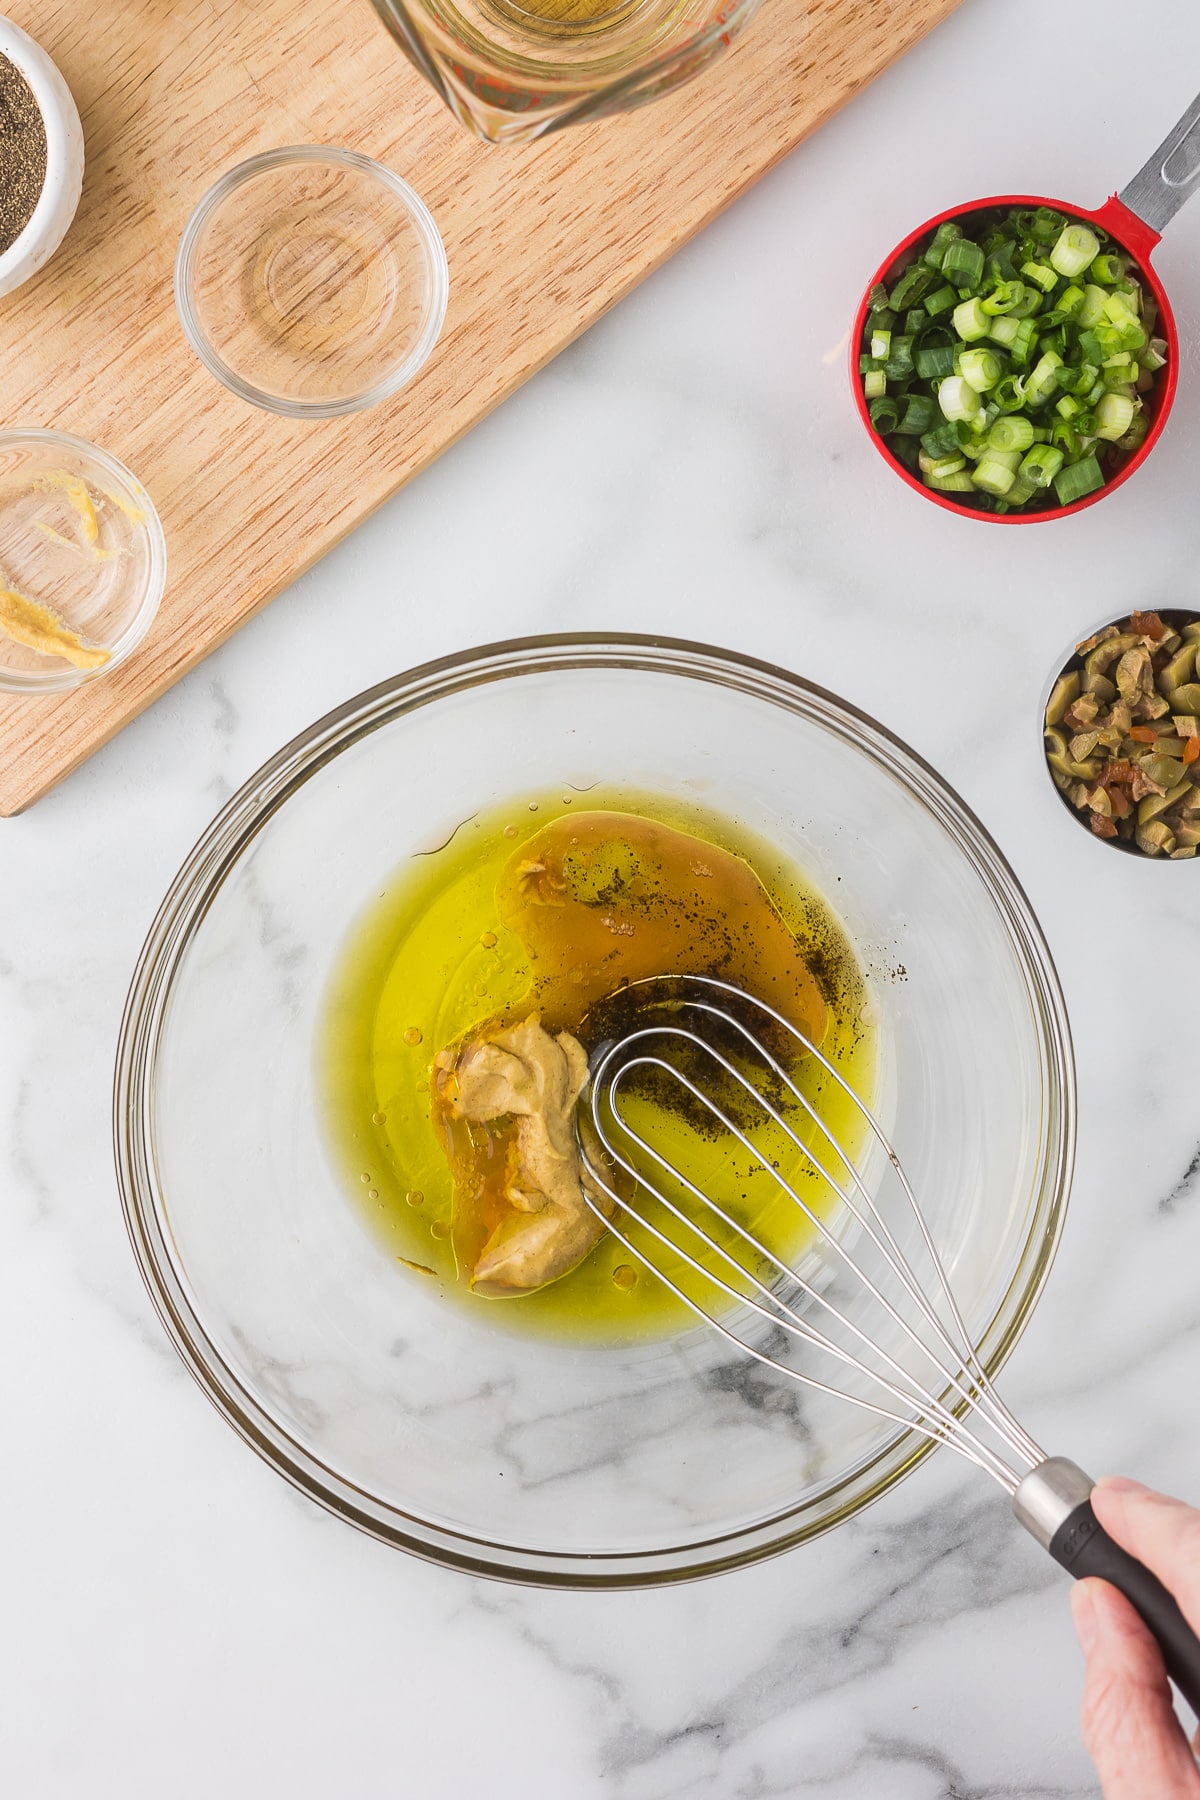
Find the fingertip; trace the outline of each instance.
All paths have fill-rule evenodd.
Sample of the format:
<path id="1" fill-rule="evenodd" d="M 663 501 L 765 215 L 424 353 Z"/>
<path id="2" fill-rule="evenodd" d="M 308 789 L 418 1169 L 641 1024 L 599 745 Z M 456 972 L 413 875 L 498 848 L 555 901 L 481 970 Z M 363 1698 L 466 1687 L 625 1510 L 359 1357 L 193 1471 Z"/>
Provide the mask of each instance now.
<path id="1" fill-rule="evenodd" d="M 1124 1548 L 1130 1548 L 1124 1540 L 1126 1530 L 1135 1528 L 1136 1517 L 1144 1516 L 1143 1509 L 1146 1503 L 1160 1498 L 1152 1490 L 1133 1479 L 1121 1476 L 1108 1476 L 1097 1483 L 1091 1495 L 1093 1510 L 1105 1529 L 1117 1532 Z M 1129 1516 L 1132 1507 L 1133 1517 Z"/>

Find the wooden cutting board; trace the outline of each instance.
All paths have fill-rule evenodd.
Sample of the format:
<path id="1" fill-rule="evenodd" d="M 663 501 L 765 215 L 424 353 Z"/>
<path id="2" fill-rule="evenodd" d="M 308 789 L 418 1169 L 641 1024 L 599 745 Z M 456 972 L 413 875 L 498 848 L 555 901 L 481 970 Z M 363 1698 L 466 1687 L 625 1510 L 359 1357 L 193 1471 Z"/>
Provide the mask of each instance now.
<path id="1" fill-rule="evenodd" d="M 127 463 L 144 482 L 162 515 L 170 560 L 165 603 L 146 640 L 112 676 L 67 695 L 0 701 L 0 814 L 11 815 L 37 800 L 601 314 L 958 4 L 958 0 L 768 0 L 734 51 L 692 85 L 642 111 L 514 149 L 482 145 L 463 132 L 407 63 L 365 0 L 4 0 L 5 10 L 51 52 L 73 91 L 83 119 L 88 163 L 79 215 L 62 249 L 42 273 L 0 304 L 0 424 L 61 428 L 97 442 Z M 445 332 L 428 365 L 404 392 L 363 415 L 330 422 L 293 422 L 256 410 L 227 393 L 194 359 L 179 330 L 172 295 L 173 253 L 192 206 L 221 171 L 250 154 L 293 141 L 343 144 L 371 154 L 410 180 L 430 206 L 447 244 L 451 287 Z"/>

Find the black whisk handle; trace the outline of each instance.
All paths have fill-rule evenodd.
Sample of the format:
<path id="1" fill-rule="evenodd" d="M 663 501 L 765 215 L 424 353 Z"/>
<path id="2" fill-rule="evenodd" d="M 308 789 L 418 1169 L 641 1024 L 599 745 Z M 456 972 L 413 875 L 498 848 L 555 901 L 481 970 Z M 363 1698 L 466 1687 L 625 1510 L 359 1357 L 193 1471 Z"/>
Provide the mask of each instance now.
<path id="1" fill-rule="evenodd" d="M 1101 1526 L 1088 1499 L 1074 1509 L 1059 1528 L 1049 1544 L 1050 1553 L 1074 1578 L 1099 1577 L 1109 1582 L 1129 1600 L 1157 1640 L 1169 1675 L 1194 1712 L 1200 1715 L 1200 1640 L 1187 1622 L 1173 1596 L 1145 1565 L 1121 1548 Z"/>
<path id="2" fill-rule="evenodd" d="M 1200 1716 L 1200 1639 L 1188 1623 L 1172 1595 L 1146 1566 L 1121 1548 L 1100 1525 L 1091 1506 L 1090 1495 L 1095 1484 L 1078 1466 L 1063 1458 L 1049 1458 L 1023 1479 L 1013 1496 L 1013 1510 L 1020 1521 L 1066 1571 L 1076 1578 L 1097 1577 L 1110 1582 L 1130 1601 L 1159 1644 L 1168 1673 L 1186 1702 Z"/>

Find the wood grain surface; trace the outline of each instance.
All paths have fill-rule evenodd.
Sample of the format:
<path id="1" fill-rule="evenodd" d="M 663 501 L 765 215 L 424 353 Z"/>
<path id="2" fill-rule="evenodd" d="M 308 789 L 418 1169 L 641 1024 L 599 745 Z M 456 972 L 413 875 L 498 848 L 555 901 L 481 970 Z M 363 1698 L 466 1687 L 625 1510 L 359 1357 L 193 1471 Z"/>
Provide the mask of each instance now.
<path id="1" fill-rule="evenodd" d="M 466 135 L 404 59 L 365 0 L 5 0 L 5 11 L 47 47 L 73 90 L 83 119 L 88 164 L 79 214 L 62 248 L 44 271 L 0 304 L 2 425 L 61 428 L 97 442 L 126 462 L 151 491 L 165 527 L 170 572 L 163 607 L 145 642 L 112 676 L 66 695 L 0 701 L 0 814 L 11 815 L 39 798 L 600 315 L 955 6 L 959 0 L 768 0 L 734 51 L 692 85 L 642 111 L 516 148 L 487 147 Z M 447 244 L 451 288 L 444 337 L 411 386 L 369 412 L 329 422 L 292 422 L 254 409 L 225 391 L 196 361 L 179 331 L 172 293 L 172 258 L 188 215 L 201 194 L 226 167 L 258 151 L 296 141 L 344 144 L 376 157 L 410 180 L 429 204 Z"/>

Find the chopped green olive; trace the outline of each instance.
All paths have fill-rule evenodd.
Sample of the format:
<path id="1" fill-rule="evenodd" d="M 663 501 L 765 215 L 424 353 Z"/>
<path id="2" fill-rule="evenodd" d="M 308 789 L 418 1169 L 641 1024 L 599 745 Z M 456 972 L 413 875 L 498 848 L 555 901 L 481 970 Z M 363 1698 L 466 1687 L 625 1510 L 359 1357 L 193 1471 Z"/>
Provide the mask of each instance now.
<path id="1" fill-rule="evenodd" d="M 1200 678 L 1200 618 L 1170 626 L 1154 613 L 1136 613 L 1077 645 L 1075 658 L 1056 680 L 1047 703 L 1044 724 L 1046 761 L 1056 786 L 1096 836 L 1157 857 L 1190 861 L 1200 849 Z"/>

